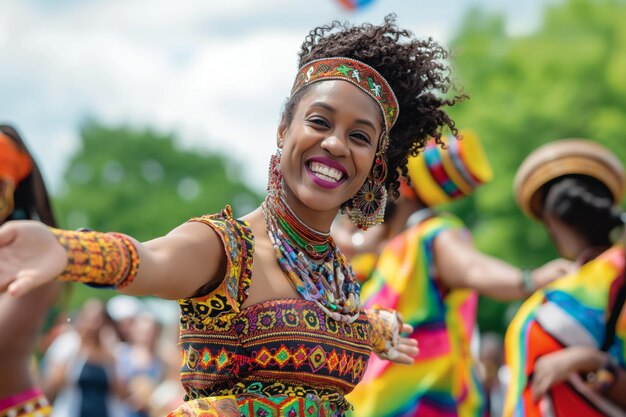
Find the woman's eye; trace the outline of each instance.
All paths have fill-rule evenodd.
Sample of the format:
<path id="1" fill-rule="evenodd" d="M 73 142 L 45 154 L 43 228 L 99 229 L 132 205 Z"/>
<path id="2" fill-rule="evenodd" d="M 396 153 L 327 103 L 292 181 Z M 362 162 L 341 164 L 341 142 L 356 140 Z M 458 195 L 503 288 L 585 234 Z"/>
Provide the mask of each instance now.
<path id="1" fill-rule="evenodd" d="M 322 126 L 324 127 L 328 127 L 330 126 L 328 122 L 326 120 L 318 118 L 312 118 L 314 119 L 309 119 L 310 122 L 316 125 Z"/>
<path id="2" fill-rule="evenodd" d="M 365 134 L 356 132 L 357 133 L 353 133 L 352 136 L 363 142 L 370 143 L 371 141 L 369 137 Z"/>

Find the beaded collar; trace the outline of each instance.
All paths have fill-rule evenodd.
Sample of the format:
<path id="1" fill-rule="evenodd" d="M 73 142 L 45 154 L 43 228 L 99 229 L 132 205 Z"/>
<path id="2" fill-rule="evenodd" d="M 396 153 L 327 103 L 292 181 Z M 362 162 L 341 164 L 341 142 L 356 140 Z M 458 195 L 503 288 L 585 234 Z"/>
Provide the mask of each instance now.
<path id="1" fill-rule="evenodd" d="M 271 160 L 268 187 L 268 195 L 262 205 L 266 229 L 276 255 L 280 267 L 292 285 L 304 299 L 315 302 L 321 310 L 335 320 L 350 323 L 354 322 L 360 314 L 360 289 L 355 277 L 346 259 L 335 244 L 330 234 L 317 231 L 304 223 L 296 216 L 286 202 L 282 186 L 282 177 L 280 173 L 280 155 L 274 155 Z"/>

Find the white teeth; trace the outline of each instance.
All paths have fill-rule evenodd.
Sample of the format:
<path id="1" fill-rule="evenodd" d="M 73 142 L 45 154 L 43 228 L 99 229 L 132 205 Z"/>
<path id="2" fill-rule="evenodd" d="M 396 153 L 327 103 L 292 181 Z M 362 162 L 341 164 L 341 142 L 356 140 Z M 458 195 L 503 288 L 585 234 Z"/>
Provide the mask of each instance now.
<path id="1" fill-rule="evenodd" d="M 343 177 L 343 173 L 336 169 L 328 166 L 319 162 L 311 162 L 309 166 L 310 170 L 315 174 L 321 178 L 327 181 L 338 182 Z"/>

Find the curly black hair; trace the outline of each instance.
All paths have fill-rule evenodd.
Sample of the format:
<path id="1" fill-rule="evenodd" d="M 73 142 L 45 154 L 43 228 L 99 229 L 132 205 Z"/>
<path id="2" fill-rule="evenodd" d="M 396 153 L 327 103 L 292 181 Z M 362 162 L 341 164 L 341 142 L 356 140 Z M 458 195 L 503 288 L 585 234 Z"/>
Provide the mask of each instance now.
<path id="1" fill-rule="evenodd" d="M 388 171 L 388 175 L 385 184 L 393 199 L 398 197 L 399 179 L 400 175 L 407 177 L 407 170 L 406 166 L 409 156 L 416 156 L 431 137 L 441 144 L 442 128 L 447 127 L 454 135 L 458 134 L 455 124 L 442 107 L 453 105 L 467 96 L 460 94 L 448 99 L 444 96 L 454 86 L 450 76 L 450 70 L 445 61 L 448 57 L 448 52 L 430 38 L 423 40 L 415 39 L 410 31 L 398 28 L 395 14 L 386 16 L 382 25 L 365 24 L 354 26 L 346 22 L 335 21 L 330 24 L 312 29 L 302 45 L 299 55 L 299 68 L 316 59 L 339 56 L 356 59 L 376 69 L 387 81 L 398 99 L 400 110 L 398 119 L 389 133 L 389 146 L 385 155 Z M 303 88 L 288 100 L 285 106 L 284 116 L 287 124 L 291 123 L 296 106 L 307 88 Z"/>
<path id="2" fill-rule="evenodd" d="M 610 246 L 612 242 L 611 232 L 624 224 L 622 212 L 615 202 L 612 194 L 603 183 L 591 177 L 583 175 L 568 175 L 556 179 L 543 186 L 541 191 L 545 200 L 544 207 L 544 215 L 549 213 L 581 234 L 590 246 Z"/>

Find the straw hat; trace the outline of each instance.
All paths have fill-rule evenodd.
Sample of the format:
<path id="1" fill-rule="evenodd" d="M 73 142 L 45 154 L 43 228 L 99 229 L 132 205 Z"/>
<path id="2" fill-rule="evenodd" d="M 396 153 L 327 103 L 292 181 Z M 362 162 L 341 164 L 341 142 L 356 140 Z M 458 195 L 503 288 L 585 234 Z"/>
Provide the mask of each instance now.
<path id="1" fill-rule="evenodd" d="M 418 156 L 410 158 L 407 165 L 409 176 L 411 180 L 412 190 L 420 200 L 430 207 L 470 195 L 480 185 L 493 180 L 493 171 L 477 135 L 474 131 L 467 129 L 462 129 L 459 133 L 460 140 L 452 135 L 442 138 L 446 145 L 445 149 L 437 145 L 435 141 L 431 140 L 426 147 Z"/>
<path id="2" fill-rule="evenodd" d="M 567 175 L 577 174 L 591 177 L 603 183 L 610 191 L 616 203 L 621 202 L 624 192 L 625 185 L 624 168 L 620 161 L 613 153 L 603 146 L 593 141 L 582 139 L 563 139 L 548 143 L 536 149 L 527 156 L 517 171 L 514 182 L 514 189 L 516 200 L 526 215 L 539 221 L 542 217 L 543 203 L 540 190 L 545 184 L 554 179 Z"/>

